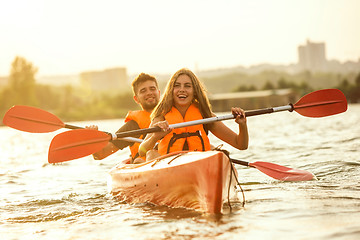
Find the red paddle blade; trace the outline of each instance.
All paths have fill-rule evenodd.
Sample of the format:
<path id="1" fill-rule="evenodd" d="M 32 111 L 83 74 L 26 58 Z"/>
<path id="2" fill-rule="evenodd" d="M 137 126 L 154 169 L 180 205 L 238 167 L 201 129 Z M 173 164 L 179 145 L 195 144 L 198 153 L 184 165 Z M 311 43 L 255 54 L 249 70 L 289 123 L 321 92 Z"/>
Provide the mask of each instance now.
<path id="1" fill-rule="evenodd" d="M 259 162 L 249 163 L 249 166 L 257 168 L 258 170 L 275 179 L 283 181 L 305 181 L 309 180 L 316 179 L 314 175 L 311 173 L 307 171 L 303 170 L 298 170 L 279 165 L 273 163 L 263 162 L 257 161 Z"/>
<path id="2" fill-rule="evenodd" d="M 37 133 L 41 133 L 50 132 L 57 130 L 64 127 L 65 125 L 59 118 L 52 114 L 48 112 L 38 108 L 27 106 L 18 105 L 14 106 L 7 111 L 4 116 L 3 121 L 4 124 L 15 129 L 27 132 Z"/>
<path id="3" fill-rule="evenodd" d="M 55 136 L 52 141 L 49 148 L 48 161 L 50 163 L 55 163 L 67 161 L 87 156 L 101 150 L 103 148 L 104 148 L 111 139 L 109 135 L 103 132 L 94 130 L 84 129 L 79 129 L 61 133 Z"/>
<path id="4" fill-rule="evenodd" d="M 321 90 L 315 91 L 304 96 L 294 105 L 294 110 L 300 114 L 304 116 L 311 117 L 323 117 L 332 115 L 344 112 L 347 110 L 347 101 L 345 96 L 340 90 L 336 89 L 325 89 Z"/>

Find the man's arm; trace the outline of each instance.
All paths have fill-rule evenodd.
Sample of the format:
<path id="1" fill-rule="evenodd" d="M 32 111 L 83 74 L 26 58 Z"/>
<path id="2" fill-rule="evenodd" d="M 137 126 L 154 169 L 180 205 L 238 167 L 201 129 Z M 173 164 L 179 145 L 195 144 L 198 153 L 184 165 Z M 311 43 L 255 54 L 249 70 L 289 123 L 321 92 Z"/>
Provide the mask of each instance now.
<path id="1" fill-rule="evenodd" d="M 97 160 L 101 160 L 110 155 L 114 153 L 120 149 L 122 149 L 128 146 L 131 146 L 135 143 L 131 142 L 122 140 L 116 140 L 109 142 L 103 149 L 93 154 L 94 159 Z M 122 132 L 139 129 L 139 127 L 137 123 L 133 120 L 131 120 L 124 124 L 117 132 Z M 139 137 L 140 135 L 138 136 L 133 136 L 135 137 Z"/>
<path id="2" fill-rule="evenodd" d="M 134 130 L 136 130 L 140 128 L 136 121 L 132 120 L 129 120 L 131 121 L 126 122 L 116 133 L 124 132 Z M 111 142 L 119 149 L 122 149 L 128 146 L 131 146 L 135 143 L 133 142 L 125 141 L 120 139 L 119 140 L 115 140 Z M 139 135 L 134 136 L 132 137 L 138 138 L 140 137 L 140 133 Z"/>

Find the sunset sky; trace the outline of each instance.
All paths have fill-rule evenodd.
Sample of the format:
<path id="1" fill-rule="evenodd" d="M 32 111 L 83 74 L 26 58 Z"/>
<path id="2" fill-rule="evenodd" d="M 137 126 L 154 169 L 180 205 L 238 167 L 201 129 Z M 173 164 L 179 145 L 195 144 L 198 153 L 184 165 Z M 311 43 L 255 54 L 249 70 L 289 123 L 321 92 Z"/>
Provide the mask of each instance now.
<path id="1" fill-rule="evenodd" d="M 77 74 L 83 71 L 98 70 L 115 67 L 127 67 L 129 75 L 142 72 L 157 73 L 172 73 L 182 67 L 187 67 L 194 70 L 201 70 L 242 65 L 247 67 L 258 63 L 288 64 L 297 62 L 297 46 L 305 44 L 306 40 L 326 43 L 327 58 L 343 61 L 351 60 L 356 62 L 360 57 L 360 0 L 225 0 L 221 1 L 203 0 L 137 0 L 25 0 L 0 0 L 0 76 L 5 76 L 9 74 L 11 63 L 16 56 L 22 56 L 39 68 L 38 75 Z"/>

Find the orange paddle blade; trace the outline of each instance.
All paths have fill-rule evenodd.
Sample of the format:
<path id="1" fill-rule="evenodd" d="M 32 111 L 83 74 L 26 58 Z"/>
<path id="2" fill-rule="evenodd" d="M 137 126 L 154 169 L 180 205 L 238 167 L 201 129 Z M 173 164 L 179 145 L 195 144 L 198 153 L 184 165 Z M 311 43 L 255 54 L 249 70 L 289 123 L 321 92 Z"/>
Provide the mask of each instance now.
<path id="1" fill-rule="evenodd" d="M 238 164 L 249 167 L 251 167 L 255 168 L 269 176 L 275 179 L 283 181 L 305 181 L 315 179 L 317 178 L 310 172 L 303 170 L 298 170 L 272 163 L 257 161 L 259 162 L 250 163 L 242 160 L 232 159 L 231 160 L 232 162 Z"/>
<path id="2" fill-rule="evenodd" d="M 314 91 L 302 97 L 294 106 L 294 110 L 300 114 L 304 116 L 311 117 L 323 117 L 333 115 L 347 111 L 347 101 L 345 96 L 340 90 L 336 89 L 324 89 L 322 90 Z"/>
<path id="3" fill-rule="evenodd" d="M 55 163 L 67 161 L 87 156 L 101 150 L 103 148 L 104 148 L 111 139 L 111 136 L 103 132 L 94 130 L 84 129 L 79 129 L 61 133 L 55 136 L 52 141 L 49 148 L 48 161 L 50 163 Z"/>
<path id="4" fill-rule="evenodd" d="M 35 133 L 40 133 L 51 132 L 59 129 L 64 127 L 65 125 L 58 117 L 48 112 L 41 109 L 29 106 L 16 105 L 9 109 L 5 114 L 3 119 L 3 123 L 8 126 L 18 130 Z"/>
<path id="5" fill-rule="evenodd" d="M 310 172 L 303 170 L 299 170 L 290 168 L 272 163 L 257 161 L 259 162 L 249 163 L 249 166 L 253 167 L 273 178 L 278 180 L 285 181 L 304 181 L 316 179 L 316 177 Z"/>

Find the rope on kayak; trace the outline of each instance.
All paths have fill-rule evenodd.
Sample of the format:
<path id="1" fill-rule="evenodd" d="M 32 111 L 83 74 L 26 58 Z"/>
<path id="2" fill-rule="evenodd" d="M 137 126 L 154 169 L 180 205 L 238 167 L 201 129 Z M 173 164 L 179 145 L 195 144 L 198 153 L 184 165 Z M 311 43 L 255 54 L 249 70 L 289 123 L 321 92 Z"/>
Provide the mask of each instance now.
<path id="1" fill-rule="evenodd" d="M 239 180 L 238 180 L 235 168 L 233 165 L 229 155 L 230 153 L 226 150 L 220 148 L 224 145 L 220 144 L 222 145 L 217 146 L 214 150 L 220 151 L 224 153 L 228 158 L 230 166 L 230 175 L 228 189 L 228 204 L 231 212 L 232 208 L 230 200 L 230 191 L 232 179 L 232 175 L 234 174 L 234 178 L 235 178 L 237 184 L 241 190 L 243 199 L 242 203 L 242 207 L 246 206 L 245 205 L 245 196 L 244 191 L 240 184 Z"/>
<path id="2" fill-rule="evenodd" d="M 246 206 L 245 205 L 245 196 L 244 191 L 239 182 L 237 176 L 235 172 L 235 168 L 229 156 L 229 160 L 231 168 L 231 173 L 235 173 L 234 174 L 235 179 L 237 183 L 237 184 L 241 190 L 243 199 L 242 203 L 242 207 Z M 231 179 L 231 174 L 230 175 L 230 179 L 228 193 L 228 198 L 229 196 L 230 189 Z M 230 201 L 229 204 L 230 206 Z M 229 199 L 228 200 L 229 202 Z"/>
<path id="3" fill-rule="evenodd" d="M 189 153 L 187 152 L 182 152 L 180 153 L 170 160 L 168 163 L 169 164 L 176 159 L 181 156 L 184 156 L 182 155 Z"/>

